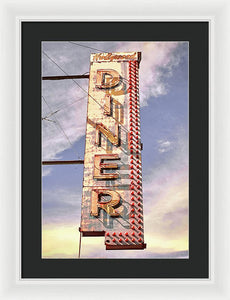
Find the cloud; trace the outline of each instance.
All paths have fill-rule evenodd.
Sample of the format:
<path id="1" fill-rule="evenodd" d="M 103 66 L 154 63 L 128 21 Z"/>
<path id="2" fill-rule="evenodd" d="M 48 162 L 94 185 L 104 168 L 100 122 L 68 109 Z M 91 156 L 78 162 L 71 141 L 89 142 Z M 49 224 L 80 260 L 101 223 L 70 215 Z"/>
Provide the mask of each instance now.
<path id="1" fill-rule="evenodd" d="M 82 243 L 82 257 L 85 258 L 188 258 L 189 241 L 188 238 L 188 212 L 189 208 L 188 191 L 188 170 L 185 168 L 177 171 L 162 172 L 158 178 L 155 176 L 151 177 L 148 184 L 144 184 L 144 192 L 143 196 L 144 200 L 144 223 L 145 241 L 147 245 L 146 249 L 142 251 L 136 250 L 122 251 L 105 251 L 104 237 L 87 238 L 83 238 Z M 161 180 L 161 182 L 156 181 Z"/>
<path id="2" fill-rule="evenodd" d="M 48 118 L 52 121 L 42 120 L 42 150 L 43 160 L 57 159 L 62 157 L 61 153 L 67 149 L 72 148 L 74 157 L 77 153 L 73 148 L 73 144 L 79 140 L 85 134 L 86 124 L 87 103 L 88 79 L 82 79 L 75 82 L 71 80 L 53 81 L 42 81 L 42 93 L 43 97 L 42 104 L 42 117 L 45 117 L 56 111 L 58 111 Z M 165 95 L 168 91 L 167 81 L 168 77 L 172 76 L 174 68 L 179 64 L 180 58 L 180 51 L 176 51 L 181 43 L 175 42 L 99 42 L 95 43 L 89 42 L 85 42 L 82 44 L 101 49 L 109 49 L 114 52 L 125 51 L 142 51 L 142 58 L 140 70 L 140 100 L 142 106 L 146 106 L 153 97 L 157 97 L 161 95 Z M 43 52 L 42 61 L 42 68 L 43 76 L 54 75 L 64 75 L 62 69 L 69 74 L 82 74 L 89 71 L 89 63 L 90 53 L 95 51 L 64 42 L 44 42 L 42 46 L 45 53 L 61 67 L 59 69 Z M 79 84 L 85 91 L 78 87 Z"/>
<path id="3" fill-rule="evenodd" d="M 146 235 L 147 249 L 143 250 L 119 250 L 113 251 L 105 250 L 104 237 L 82 237 L 81 246 L 81 258 L 90 258 L 94 259 L 101 258 L 117 258 L 119 259 L 130 258 L 188 258 L 188 250 L 185 249 L 186 245 L 178 241 L 176 244 L 175 240 L 167 243 L 163 241 L 157 245 L 151 245 L 147 236 Z M 78 258 L 79 240 L 79 232 L 77 227 L 72 224 L 46 224 L 43 229 L 42 236 L 42 258 Z"/>
<path id="4" fill-rule="evenodd" d="M 148 143 L 155 151 L 156 149 L 154 159 L 151 164 L 147 164 L 143 171 L 143 175 L 145 179 L 145 183 L 148 184 L 152 181 L 159 184 L 159 189 L 161 185 L 164 177 L 165 179 L 165 183 L 174 179 L 169 175 L 176 174 L 184 170 L 188 170 L 188 152 L 189 154 L 188 134 L 185 129 L 180 126 L 176 126 L 178 127 L 173 128 L 173 134 L 171 131 L 167 134 L 162 133 L 162 138 L 152 143 Z M 151 152 L 151 148 L 147 150 Z M 158 151 L 162 149 L 164 151 Z"/>
<path id="5" fill-rule="evenodd" d="M 146 241 L 153 250 L 157 247 L 165 248 L 171 250 L 168 252 L 177 251 L 188 250 L 188 226 L 189 204 L 188 181 L 188 142 L 186 133 L 179 128 L 176 134 L 177 138 L 174 139 L 173 144 L 168 141 L 168 139 L 163 139 L 158 141 L 161 150 L 166 148 L 171 147 L 171 151 L 168 151 L 162 159 L 158 161 L 158 165 L 152 166 L 143 175 L 144 214 L 145 229 Z"/>
<path id="6" fill-rule="evenodd" d="M 99 258 L 103 259 L 105 258 L 120 259 L 134 259 L 139 258 L 139 259 L 143 258 L 148 259 L 160 259 L 165 258 L 165 259 L 169 258 L 171 259 L 175 258 L 177 259 L 181 258 L 186 259 L 184 258 L 189 258 L 189 254 L 188 250 L 174 251 L 170 251 L 170 249 L 163 249 L 159 248 L 149 249 L 148 243 L 147 245 L 147 249 L 141 250 L 121 250 L 111 251 L 102 249 L 99 251 L 100 248 L 103 243 L 103 241 L 97 241 L 97 243 L 93 245 L 91 244 L 93 243 L 88 244 L 88 242 L 84 241 L 87 238 L 83 238 L 83 242 L 81 254 L 81 258 L 91 258 L 95 259 Z M 104 244 L 103 247 L 105 247 Z"/>
<path id="7" fill-rule="evenodd" d="M 158 143 L 158 151 L 161 153 L 167 152 L 171 150 L 172 146 L 172 142 L 171 142 L 167 140 L 159 140 Z"/>
<path id="8" fill-rule="evenodd" d="M 47 166 L 43 166 L 42 169 L 42 177 L 48 176 L 51 175 L 52 169 L 51 167 Z"/>
<path id="9" fill-rule="evenodd" d="M 168 78 L 172 76 L 174 68 L 178 65 L 180 61 L 180 57 L 179 53 L 178 48 L 182 43 L 174 42 L 151 42 L 137 43 L 121 43 L 120 47 L 118 47 L 118 51 L 138 51 L 142 52 L 142 57 L 140 67 L 140 98 L 141 106 L 145 106 L 148 105 L 148 101 L 151 101 L 151 97 L 155 97 L 155 98 L 168 93 L 168 86 L 167 84 Z"/>
<path id="10" fill-rule="evenodd" d="M 120 251 L 105 251 L 104 237 L 86 237 L 82 238 L 81 258 L 184 258 L 188 258 L 188 203 L 188 168 L 183 164 L 177 167 L 169 163 L 169 169 L 163 167 L 161 171 L 150 173 L 148 179 L 144 181 L 144 222 L 145 240 L 148 248 L 142 251 L 138 250 Z M 43 257 L 60 258 L 77 258 L 77 251 L 79 243 L 78 227 L 80 223 L 80 207 L 79 202 L 81 191 L 76 191 L 69 189 L 58 189 L 43 192 Z M 179 153 L 173 153 L 175 154 L 167 160 L 173 160 Z"/>
<path id="11" fill-rule="evenodd" d="M 42 233 L 42 258 L 77 258 L 78 252 L 78 247 L 79 233 L 78 228 L 72 224 L 58 224 L 53 225 L 44 225 Z"/>
<path id="12" fill-rule="evenodd" d="M 149 258 L 188 257 L 188 140 L 187 134 L 182 127 L 174 132 L 173 136 L 166 136 L 160 137 L 156 144 L 159 159 L 145 169 L 143 174 L 145 238 L 148 248 L 142 251 L 137 250 L 123 251 L 105 251 L 104 237 L 88 238 L 82 238 L 82 258 L 131 258 L 142 257 Z M 44 81 L 42 86 L 44 99 L 42 101 L 42 117 L 46 117 L 52 121 L 42 120 L 43 160 L 62 158 L 64 150 L 71 148 L 74 156 L 77 157 L 76 143 L 85 134 L 87 101 L 87 94 L 72 81 L 67 80 L 54 82 Z M 57 258 L 76 258 L 79 239 L 78 226 L 80 222 L 80 207 L 81 191 L 76 191 L 72 189 L 43 190 L 43 202 L 42 206 L 43 218 L 43 256 Z M 145 106 L 158 97 L 169 92 L 168 80 L 184 54 L 181 50 L 181 43 L 173 42 L 145 43 L 128 42 L 104 43 L 83 43 L 96 48 L 114 51 L 142 51 L 140 81 L 141 105 Z M 89 56 L 90 50 L 61 42 L 51 43 L 44 43 L 44 50 L 69 74 L 81 74 L 89 71 Z M 43 57 L 43 75 L 63 75 L 62 71 L 45 57 Z M 83 89 L 88 90 L 88 80 L 80 80 L 79 83 Z M 50 175 L 53 168 L 43 167 L 44 176 Z"/>
<path id="13" fill-rule="evenodd" d="M 44 94 L 46 95 L 43 101 L 43 118 L 51 113 L 56 111 L 57 112 L 49 117 L 53 122 L 43 120 L 42 133 L 42 146 L 43 160 L 48 160 L 62 157 L 60 153 L 69 148 L 73 148 L 73 144 L 81 138 L 85 134 L 86 126 L 86 122 L 87 98 L 84 93 L 75 86 L 70 86 L 66 89 L 66 93 L 63 93 L 63 89 L 62 85 L 54 85 L 56 90 L 46 88 Z M 77 151 L 73 151 L 73 155 L 77 156 Z M 86 84 L 81 85 L 86 88 Z"/>
<path id="14" fill-rule="evenodd" d="M 189 258 L 188 250 L 173 250 L 173 247 L 153 247 L 147 242 L 147 249 L 143 250 L 127 250 L 129 251 L 121 250 L 111 251 L 105 250 L 104 237 L 82 237 L 81 254 L 81 258 L 90 258 L 94 259 L 101 258 L 116 258 L 120 259 L 129 258 L 175 258 Z M 44 226 L 42 234 L 42 258 L 78 258 L 79 240 L 79 232 L 77 228 L 73 225 L 56 225 L 54 226 Z"/>
<path id="15" fill-rule="evenodd" d="M 169 141 L 167 137 L 158 140 L 158 146 L 166 148 L 173 145 L 171 150 L 164 153 L 164 157 L 144 170 L 143 177 L 143 187 L 145 235 L 145 241 L 147 244 L 147 249 L 140 251 L 136 250 L 124 251 L 105 251 L 104 237 L 88 238 L 82 238 L 82 258 L 173 258 L 187 258 L 189 246 L 188 235 L 188 213 L 189 209 L 188 188 L 188 145 L 187 134 L 182 128 L 178 128 L 175 132 L 173 141 Z M 80 223 L 80 208 L 81 190 L 65 189 L 60 188 L 47 191 L 43 189 L 43 223 L 44 257 L 69 258 L 76 257 L 76 249 L 78 246 L 79 237 L 77 233 L 77 229 Z"/>
<path id="16" fill-rule="evenodd" d="M 80 216 L 80 208 L 81 190 L 74 190 L 69 188 L 63 189 L 57 188 L 55 189 L 51 189 L 49 190 L 43 189 L 42 200 L 42 221 L 43 225 L 50 224 L 79 224 Z"/>
<path id="17" fill-rule="evenodd" d="M 178 238 L 183 239 L 187 237 L 188 233 L 188 183 L 181 178 L 176 186 L 173 182 L 172 182 L 170 187 L 165 187 L 155 198 L 152 205 L 145 205 L 144 209 L 145 217 L 145 229 L 146 233 L 151 233 L 152 238 L 166 242 L 166 243 L 171 240 L 175 240 Z M 151 193 L 145 193 L 145 201 L 148 197 L 152 197 Z"/>

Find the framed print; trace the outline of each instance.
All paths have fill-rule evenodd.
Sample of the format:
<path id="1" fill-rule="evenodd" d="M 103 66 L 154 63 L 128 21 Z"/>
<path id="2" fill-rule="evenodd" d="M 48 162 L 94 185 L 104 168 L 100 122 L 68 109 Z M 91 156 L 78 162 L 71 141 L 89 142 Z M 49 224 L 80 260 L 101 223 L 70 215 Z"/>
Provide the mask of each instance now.
<path id="1" fill-rule="evenodd" d="M 169 1 L 138 4 L 134 1 L 132 7 L 127 3 L 117 3 L 112 10 L 102 1 L 95 3 L 89 1 L 77 5 L 73 2 L 54 4 L 49 0 L 44 3 L 33 1 L 32 5 L 18 1 L 17 3 L 1 2 L 1 18 L 2 53 L 0 58 L 2 67 L 2 117 L 1 132 L 3 137 L 1 179 L 2 185 L 1 234 L 2 240 L 1 249 L 2 264 L 0 296 L 5 299 L 44 298 L 64 299 L 78 296 L 100 298 L 117 297 L 115 290 L 126 297 L 151 299 L 153 294 L 160 299 L 182 298 L 211 299 L 228 299 L 230 294 L 228 274 L 229 258 L 228 212 L 229 204 L 226 188 L 228 183 L 229 153 L 228 131 L 229 127 L 228 109 L 229 89 L 228 79 L 229 67 L 229 37 L 227 33 L 230 25 L 228 2 L 199 3 L 188 1 L 184 4 L 178 0 L 172 5 Z M 92 245 L 94 237 L 82 237 L 81 259 L 77 258 L 79 254 L 79 222 L 74 223 L 73 233 L 76 243 L 74 258 L 68 258 L 72 253 L 63 252 L 72 236 L 65 231 L 65 241 L 57 239 L 62 230 L 60 226 L 56 233 L 46 230 L 47 248 L 42 250 L 42 224 L 44 216 L 42 212 L 42 160 L 42 123 L 54 123 L 43 118 L 50 119 L 60 112 L 52 111 L 42 115 L 42 82 L 42 76 L 67 76 L 57 67 L 56 72 L 46 73 L 42 64 L 42 49 L 56 62 L 57 56 L 65 65 L 69 56 L 60 57 L 60 53 L 49 47 L 55 43 L 63 44 L 68 41 L 91 47 L 104 43 L 121 42 L 125 43 L 134 42 L 188 43 L 188 87 L 189 123 L 188 129 L 189 163 L 188 187 L 194 194 L 188 196 L 188 252 L 181 253 L 183 257 L 176 257 L 127 258 L 84 257 L 84 244 L 87 238 Z M 87 23 L 124 22 L 124 28 L 105 34 L 107 27 L 100 31 L 95 27 L 89 32 L 86 26 L 73 32 L 74 24 Z M 151 243 L 147 231 L 153 229 L 147 225 L 149 220 L 144 216 L 144 241 L 146 248 L 142 250 L 115 250 L 124 253 L 131 251 L 143 253 L 150 250 Z M 195 39 L 201 45 L 206 45 L 205 49 L 196 45 L 191 48 L 191 38 L 194 32 L 184 25 L 195 24 L 204 25 L 205 30 L 196 30 Z M 68 167 L 76 175 L 79 165 L 50 166 L 64 178 Z M 71 214 L 71 206 L 76 196 L 70 195 L 68 209 L 56 206 L 63 220 L 64 213 Z M 156 23 L 158 30 L 144 29 L 136 23 Z M 98 52 L 89 48 L 78 46 L 84 49 L 89 61 L 91 52 L 105 53 L 111 49 L 95 48 L 106 52 Z M 95 237 L 101 250 L 105 253 L 105 237 Z M 52 198 L 46 205 L 45 218 L 49 217 L 49 204 L 52 208 Z M 172 70 L 168 74 L 168 81 L 173 79 L 176 66 L 172 66 Z M 167 92 L 172 91 L 175 85 L 165 86 Z M 144 126 L 141 122 L 141 138 L 144 139 Z M 205 178 L 198 189 L 193 185 Z M 52 217 L 52 224 L 58 224 L 58 218 Z M 62 160 L 64 158 L 57 156 L 46 159 Z M 192 70 L 200 70 L 205 66 L 205 72 L 192 72 Z M 76 75 L 83 75 L 86 71 L 70 73 Z M 142 172 L 147 170 L 142 159 Z M 128 22 L 133 25 L 128 32 L 127 28 Z M 141 76 L 143 59 L 143 55 L 139 71 Z M 143 196 L 143 210 L 145 215 L 145 200 Z M 167 222 L 172 215 L 168 212 L 168 218 L 163 219 Z M 155 100 L 154 105 L 160 102 L 159 96 Z M 146 149 L 143 142 L 142 158 Z M 59 89 L 52 88 L 55 96 Z M 197 110 L 196 100 L 201 99 Z M 71 23 L 70 30 L 63 29 Z M 76 201 L 81 204 L 81 194 Z M 70 155 L 64 160 L 73 160 Z M 82 158 L 76 154 L 75 160 Z M 29 49 L 27 42 L 29 36 L 30 42 Z M 60 200 L 65 199 L 62 192 Z M 200 119 L 203 111 L 205 118 Z M 204 34 L 208 39 L 200 38 Z M 72 175 L 70 183 L 75 181 Z M 61 174 L 61 167 L 66 171 Z M 58 185 L 53 184 L 54 191 Z M 167 148 L 168 143 L 161 145 Z M 198 203 L 201 198 L 206 200 Z M 145 182 L 143 177 L 143 192 Z M 47 255 L 49 246 L 51 250 Z M 63 97 L 68 95 L 63 92 Z"/>
<path id="2" fill-rule="evenodd" d="M 26 22 L 22 22 L 22 69 L 23 129 L 22 158 L 23 164 L 22 231 L 22 278 L 62 278 L 61 269 L 67 278 L 141 278 L 208 278 L 208 64 L 208 22 Z M 32 156 L 34 175 L 26 179 L 31 164 L 27 158 Z M 28 137 L 32 126 L 25 125 L 34 124 L 33 144 Z M 33 191 L 34 201 L 25 196 Z M 84 28 L 84 33 L 76 34 L 78 28 Z M 33 253 L 30 246 L 32 238 L 34 247 Z M 32 96 L 33 108 L 28 104 Z M 112 37 L 108 33 L 118 31 Z M 41 156 L 43 176 L 41 180 Z M 29 240 L 31 229 L 34 234 Z M 180 28 L 187 28 L 182 34 Z M 40 76 L 40 82 L 35 80 Z"/>

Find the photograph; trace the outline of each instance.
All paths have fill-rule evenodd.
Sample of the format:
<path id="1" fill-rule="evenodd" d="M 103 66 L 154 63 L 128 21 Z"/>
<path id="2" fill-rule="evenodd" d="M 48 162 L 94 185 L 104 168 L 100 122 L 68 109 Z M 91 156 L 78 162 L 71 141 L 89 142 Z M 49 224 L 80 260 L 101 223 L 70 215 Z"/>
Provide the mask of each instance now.
<path id="1" fill-rule="evenodd" d="M 189 73 L 190 41 L 82 41 L 78 40 L 56 41 L 42 40 L 41 45 L 41 161 L 42 168 L 41 201 L 41 259 L 160 259 L 189 260 L 189 203 L 189 90 L 190 86 Z"/>
<path id="2" fill-rule="evenodd" d="M 2 244 L 1 248 L 2 265 L 0 299 L 70 299 L 78 297 L 98 299 L 124 297 L 135 299 L 188 299 L 229 299 L 229 231 L 228 202 L 229 142 L 227 133 L 230 129 L 228 111 L 230 90 L 228 82 L 229 74 L 229 54 L 230 2 L 213 0 L 210 4 L 191 1 L 185 3 L 180 1 L 118 3 L 111 5 L 106 2 L 84 1 L 76 5 L 75 1 L 56 3 L 36 1 L 31 4 L 18 1 L 14 3 L 2 0 L 2 42 L 2 131 L 4 139 L 2 146 Z"/>

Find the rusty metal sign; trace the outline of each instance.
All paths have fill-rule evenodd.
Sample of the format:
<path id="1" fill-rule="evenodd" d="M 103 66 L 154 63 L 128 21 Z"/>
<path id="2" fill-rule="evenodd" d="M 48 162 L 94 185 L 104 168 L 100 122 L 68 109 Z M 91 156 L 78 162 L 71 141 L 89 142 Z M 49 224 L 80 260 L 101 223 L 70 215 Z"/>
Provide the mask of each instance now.
<path id="1" fill-rule="evenodd" d="M 142 174 L 140 128 L 139 80 L 139 68 L 141 57 L 141 52 L 132 52 L 130 53 L 103 53 L 91 54 L 91 61 L 90 72 L 86 136 L 84 164 L 84 172 L 80 231 L 83 236 L 105 236 L 106 250 L 127 249 L 145 249 L 144 237 L 143 207 L 142 184 Z"/>

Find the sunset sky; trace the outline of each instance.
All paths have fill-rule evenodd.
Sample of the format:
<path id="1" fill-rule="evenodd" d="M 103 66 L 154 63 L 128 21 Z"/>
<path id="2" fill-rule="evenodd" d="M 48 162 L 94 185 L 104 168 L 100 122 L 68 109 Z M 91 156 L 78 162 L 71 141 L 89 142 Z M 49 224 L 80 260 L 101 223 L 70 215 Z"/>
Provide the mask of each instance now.
<path id="1" fill-rule="evenodd" d="M 142 59 L 140 65 L 141 140 L 143 144 L 142 158 L 145 244 L 148 244 L 146 250 L 105 250 L 104 237 L 82 237 L 81 258 L 189 258 L 188 227 L 188 211 L 189 207 L 188 190 L 188 140 L 189 136 L 188 127 L 188 72 L 189 44 L 185 42 L 85 42 L 73 41 L 71 42 L 42 42 L 42 76 L 82 74 L 89 72 L 90 53 L 109 52 L 127 52 L 138 51 L 142 52 Z M 78 258 L 79 234 L 83 173 L 83 165 L 43 166 L 42 183 L 42 258 Z M 65 160 L 84 159 L 87 100 L 88 95 L 72 80 L 63 80 L 59 81 L 42 81 L 42 88 L 42 126 L 42 160 L 48 160 L 56 159 Z M 84 89 L 88 91 L 88 79 L 76 80 Z"/>

